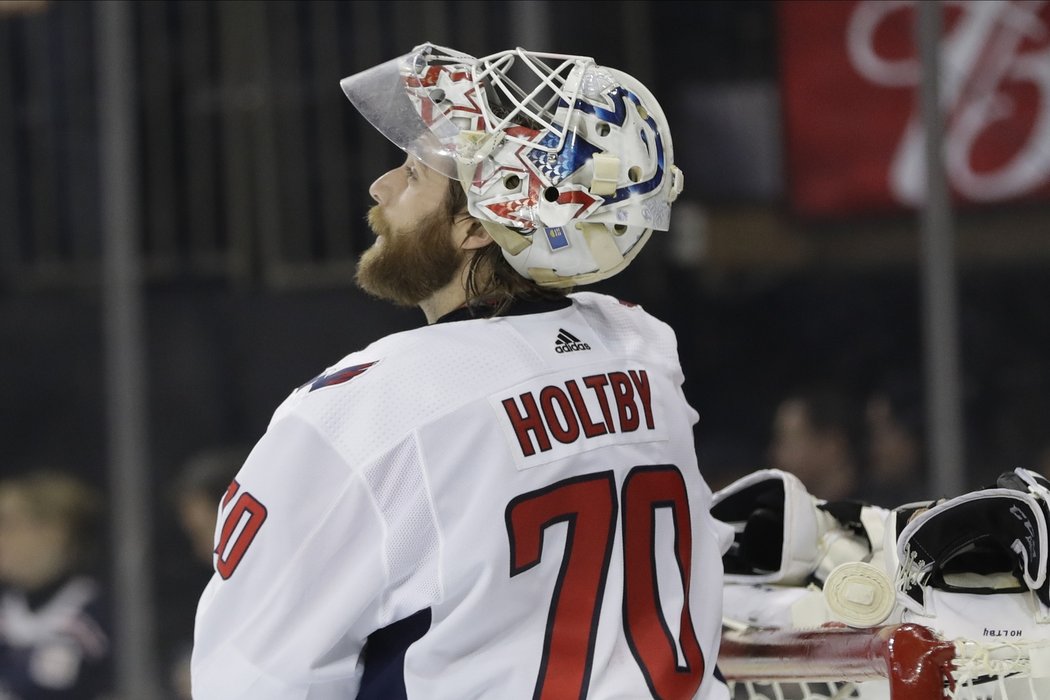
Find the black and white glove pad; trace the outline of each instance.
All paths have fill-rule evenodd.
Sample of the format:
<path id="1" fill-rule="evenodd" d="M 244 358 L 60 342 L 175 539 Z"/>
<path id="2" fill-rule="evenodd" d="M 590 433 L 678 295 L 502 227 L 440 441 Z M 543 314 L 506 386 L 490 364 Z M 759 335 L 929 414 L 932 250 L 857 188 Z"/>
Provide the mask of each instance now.
<path id="1" fill-rule="evenodd" d="M 833 568 L 844 561 L 866 561 L 871 555 L 873 542 L 882 545 L 881 531 L 872 536 L 865 525 L 876 523 L 880 529 L 883 515 L 862 514 L 863 506 L 839 508 L 813 497 L 796 476 L 780 470 L 766 469 L 749 474 L 714 494 L 711 512 L 713 517 L 732 526 L 735 533 L 734 541 L 723 559 L 726 583 L 774 583 L 784 585 L 804 585 L 813 580 L 820 583 Z M 848 512 L 848 522 L 840 519 Z"/>
<path id="2" fill-rule="evenodd" d="M 962 495 L 934 506 L 916 516 L 900 532 L 896 545 L 898 561 L 897 586 L 901 594 L 899 602 L 917 612 L 924 612 L 926 587 L 965 593 L 1002 593 L 1027 589 L 1036 592 L 1044 604 L 1048 604 L 1047 555 L 1047 520 L 1043 505 L 1035 496 L 1010 488 L 991 488 Z"/>

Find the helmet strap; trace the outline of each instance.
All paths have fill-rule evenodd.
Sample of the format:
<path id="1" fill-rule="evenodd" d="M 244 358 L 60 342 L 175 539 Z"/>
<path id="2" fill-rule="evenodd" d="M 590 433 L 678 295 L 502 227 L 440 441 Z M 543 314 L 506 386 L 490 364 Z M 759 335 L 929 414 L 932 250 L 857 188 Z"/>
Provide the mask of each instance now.
<path id="1" fill-rule="evenodd" d="M 500 224 L 479 218 L 480 223 L 499 246 L 512 255 L 518 254 L 530 245 L 532 241 L 519 233 Z"/>

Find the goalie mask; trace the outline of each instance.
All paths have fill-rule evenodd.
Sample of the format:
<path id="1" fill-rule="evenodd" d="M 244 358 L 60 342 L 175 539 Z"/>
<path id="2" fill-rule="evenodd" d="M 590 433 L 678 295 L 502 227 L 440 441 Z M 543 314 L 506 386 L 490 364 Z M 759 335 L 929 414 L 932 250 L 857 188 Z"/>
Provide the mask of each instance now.
<path id="1" fill-rule="evenodd" d="M 341 87 L 357 109 L 392 142 L 433 169 L 463 184 L 470 214 L 482 223 L 516 271 L 544 286 L 565 287 L 594 282 L 618 273 L 636 256 L 653 230 L 668 230 L 671 204 L 683 188 L 683 173 L 673 165 L 672 143 L 664 114 L 651 93 L 640 82 L 623 72 L 599 66 L 588 57 L 510 50 L 479 58 L 425 43 L 408 54 L 342 80 Z"/>

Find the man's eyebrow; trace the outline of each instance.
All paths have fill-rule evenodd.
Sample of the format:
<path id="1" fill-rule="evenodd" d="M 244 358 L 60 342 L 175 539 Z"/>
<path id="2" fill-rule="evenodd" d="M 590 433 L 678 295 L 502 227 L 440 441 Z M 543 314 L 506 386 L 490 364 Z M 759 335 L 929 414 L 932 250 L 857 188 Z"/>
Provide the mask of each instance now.
<path id="1" fill-rule="evenodd" d="M 433 176 L 442 176 L 436 170 L 425 164 L 422 160 L 414 159 L 414 164 L 417 169 L 417 176 L 427 180 L 432 179 Z"/>

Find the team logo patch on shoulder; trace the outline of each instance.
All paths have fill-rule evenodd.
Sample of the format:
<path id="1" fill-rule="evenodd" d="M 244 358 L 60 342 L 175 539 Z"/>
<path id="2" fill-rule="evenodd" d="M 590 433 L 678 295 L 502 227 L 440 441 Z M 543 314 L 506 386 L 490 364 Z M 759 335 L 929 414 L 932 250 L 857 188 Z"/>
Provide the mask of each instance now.
<path id="1" fill-rule="evenodd" d="M 376 363 L 374 361 L 337 370 L 328 374 L 323 374 L 308 382 L 310 392 L 319 389 L 344 383 L 349 381 L 362 374 Z"/>
<path id="2" fill-rule="evenodd" d="M 590 350 L 590 345 L 582 341 L 574 335 L 563 329 L 559 329 L 557 337 L 555 341 L 555 352 L 559 353 L 565 353 L 577 351 Z"/>

